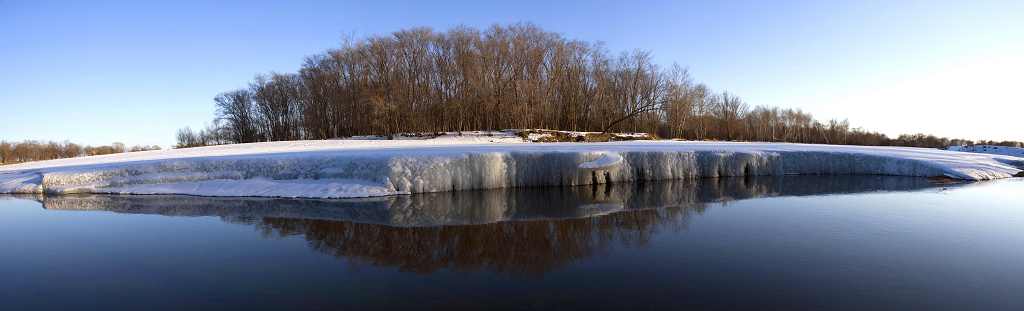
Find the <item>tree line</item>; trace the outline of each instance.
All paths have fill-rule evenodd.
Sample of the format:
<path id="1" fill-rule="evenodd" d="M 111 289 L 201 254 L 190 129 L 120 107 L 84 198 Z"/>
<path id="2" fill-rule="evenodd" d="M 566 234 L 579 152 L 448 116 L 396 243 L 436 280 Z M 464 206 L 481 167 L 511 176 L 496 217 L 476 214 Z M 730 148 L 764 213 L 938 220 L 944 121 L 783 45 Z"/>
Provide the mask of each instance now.
<path id="1" fill-rule="evenodd" d="M 504 26 L 496 24 L 483 30 L 461 25 L 442 31 L 421 27 L 361 38 L 347 37 L 339 47 L 306 57 L 296 73 L 258 74 L 246 87 L 217 94 L 214 100 L 217 109 L 214 124 L 196 132 L 186 127 L 177 132 L 177 147 L 270 141 L 313 139 L 420 132 L 459 132 L 471 130 L 528 129 L 532 128 L 601 132 L 648 132 L 667 138 L 733 140 L 872 145 L 923 145 L 914 135 L 892 139 L 883 134 L 850 127 L 848 120 L 818 121 L 802 110 L 760 106 L 751 107 L 736 94 L 715 90 L 693 80 L 687 68 L 676 64 L 667 67 L 654 63 L 650 51 L 634 50 L 612 54 L 601 43 L 569 39 L 525 21 Z"/>
<path id="2" fill-rule="evenodd" d="M 0 165 L 37 161 L 58 159 L 97 155 L 154 150 L 162 149 L 157 145 L 149 146 L 137 145 L 128 149 L 123 143 L 115 142 L 110 145 L 98 146 L 76 144 L 66 140 L 62 142 L 33 140 L 27 140 L 19 142 L 9 142 L 5 140 L 0 140 Z"/>

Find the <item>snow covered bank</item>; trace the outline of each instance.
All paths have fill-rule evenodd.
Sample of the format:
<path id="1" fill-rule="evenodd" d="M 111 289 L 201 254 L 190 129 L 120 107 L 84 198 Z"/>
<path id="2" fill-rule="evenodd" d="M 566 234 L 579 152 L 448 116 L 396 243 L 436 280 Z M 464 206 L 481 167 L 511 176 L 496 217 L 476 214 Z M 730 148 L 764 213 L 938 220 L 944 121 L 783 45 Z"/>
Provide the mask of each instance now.
<path id="1" fill-rule="evenodd" d="M 604 143 L 490 143 L 503 138 L 482 136 L 449 137 L 429 140 L 335 140 L 257 143 L 131 153 L 20 164 L 0 167 L 0 193 L 44 193 L 177 194 L 211 196 L 249 196 L 323 198 L 369 197 L 411 193 L 535 186 L 582 185 L 623 181 L 678 179 L 727 176 L 806 174 L 839 174 L 916 176 L 927 177 L 943 175 L 959 179 L 978 180 L 1010 177 L 1024 168 L 1024 161 L 1017 157 L 914 148 L 813 145 L 774 143 L 635 141 Z"/>

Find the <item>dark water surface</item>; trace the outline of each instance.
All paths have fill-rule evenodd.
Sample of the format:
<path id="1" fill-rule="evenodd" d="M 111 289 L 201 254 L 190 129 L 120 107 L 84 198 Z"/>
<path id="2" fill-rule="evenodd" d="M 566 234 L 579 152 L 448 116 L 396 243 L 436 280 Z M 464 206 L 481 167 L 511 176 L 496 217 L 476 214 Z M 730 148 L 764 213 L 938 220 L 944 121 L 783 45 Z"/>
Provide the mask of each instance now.
<path id="1" fill-rule="evenodd" d="M 351 200 L 322 200 L 207 198 L 180 196 L 124 196 L 0 197 L 0 309 L 432 309 L 617 309 L 640 308 L 673 309 L 923 309 L 1004 310 L 1024 308 L 1024 178 L 952 185 L 935 185 L 918 178 L 862 176 L 786 176 L 758 178 L 726 178 L 562 188 L 534 188 L 469 191 Z"/>

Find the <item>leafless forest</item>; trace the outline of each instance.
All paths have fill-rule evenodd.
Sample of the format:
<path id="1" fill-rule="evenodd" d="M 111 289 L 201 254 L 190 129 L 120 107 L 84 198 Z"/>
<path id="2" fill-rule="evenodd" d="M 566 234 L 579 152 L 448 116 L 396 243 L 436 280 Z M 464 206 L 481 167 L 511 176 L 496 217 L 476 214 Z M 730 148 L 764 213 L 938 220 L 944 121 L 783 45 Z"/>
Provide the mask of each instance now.
<path id="1" fill-rule="evenodd" d="M 851 127 L 847 120 L 819 121 L 799 109 L 757 106 L 752 108 L 736 94 L 715 90 L 692 79 L 687 68 L 676 64 L 667 67 L 654 63 L 649 51 L 635 50 L 612 54 L 601 43 L 568 39 L 527 22 L 504 26 L 495 25 L 483 30 L 460 25 L 442 32 L 422 27 L 358 39 L 350 38 L 337 48 L 306 57 L 298 73 L 272 73 L 256 75 L 246 88 L 223 92 L 215 97 L 217 112 L 215 123 L 197 131 L 185 127 L 177 133 L 178 147 L 233 143 L 330 138 L 360 135 L 391 135 L 397 133 L 540 128 L 575 131 L 655 133 L 665 138 L 873 145 L 892 145 L 934 147 L 971 144 L 975 142 L 919 134 L 890 139 L 884 134 Z"/>
<path id="2" fill-rule="evenodd" d="M 98 146 L 76 144 L 66 140 L 62 142 L 29 140 L 18 142 L 9 142 L 5 140 L 0 140 L 0 164 L 12 164 L 26 162 L 78 157 L 140 151 L 159 150 L 162 148 L 156 145 L 150 146 L 137 145 L 128 149 L 123 143 L 115 142 L 110 145 Z"/>

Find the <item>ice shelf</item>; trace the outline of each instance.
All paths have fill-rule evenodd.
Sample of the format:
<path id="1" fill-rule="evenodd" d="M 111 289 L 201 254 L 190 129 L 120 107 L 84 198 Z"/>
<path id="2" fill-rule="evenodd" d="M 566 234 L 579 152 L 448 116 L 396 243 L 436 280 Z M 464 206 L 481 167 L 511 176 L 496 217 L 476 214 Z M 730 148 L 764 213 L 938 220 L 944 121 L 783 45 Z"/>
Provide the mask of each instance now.
<path id="1" fill-rule="evenodd" d="M 129 153 L 0 166 L 0 193 L 53 194 L 89 193 L 100 194 L 177 194 L 207 196 L 240 196 L 318 198 L 374 197 L 400 194 L 536 186 L 569 186 L 634 181 L 699 178 L 704 177 L 816 174 L 919 176 L 923 177 L 942 176 L 968 180 L 980 180 L 1012 177 L 1024 168 L 1024 157 L 902 147 L 877 147 L 765 143 L 660 141 L 637 141 L 598 143 L 474 143 L 462 144 L 444 140 L 386 141 L 326 140 L 316 141 L 257 143 Z"/>

